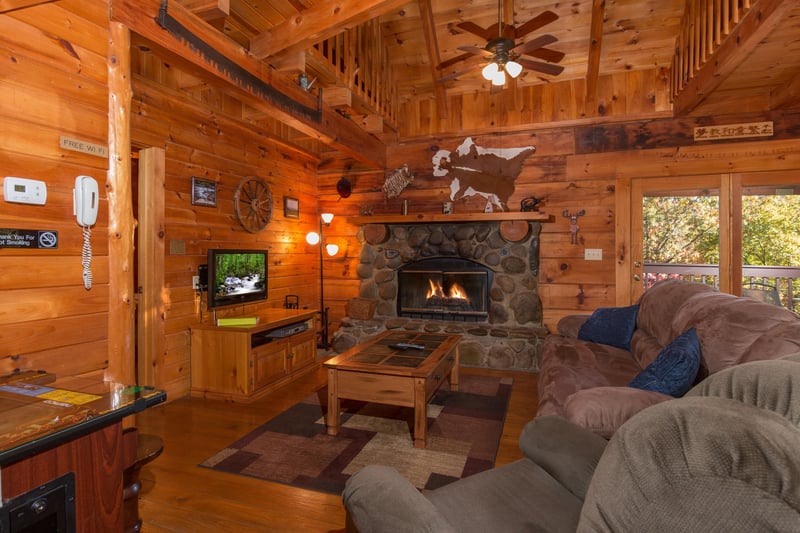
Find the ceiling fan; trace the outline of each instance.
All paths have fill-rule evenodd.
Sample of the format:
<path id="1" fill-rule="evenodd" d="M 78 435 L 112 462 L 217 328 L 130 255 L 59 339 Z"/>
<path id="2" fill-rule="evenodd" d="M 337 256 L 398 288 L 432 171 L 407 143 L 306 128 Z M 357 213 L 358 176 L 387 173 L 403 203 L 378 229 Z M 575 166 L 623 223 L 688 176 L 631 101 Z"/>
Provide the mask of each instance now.
<path id="1" fill-rule="evenodd" d="M 545 11 L 518 27 L 511 24 L 502 24 L 502 0 L 498 0 L 498 23 L 485 28 L 469 21 L 458 23 L 457 27 L 485 39 L 488 43 L 482 48 L 475 46 L 461 46 L 457 48 L 465 53 L 441 63 L 436 67 L 441 71 L 475 57 L 481 58 L 480 62 L 474 62 L 463 68 L 440 77 L 438 82 L 445 82 L 459 77 L 466 73 L 482 68 L 482 74 L 485 79 L 492 82 L 493 87 L 502 87 L 506 82 L 506 74 L 512 78 L 518 77 L 524 68 L 554 76 L 562 72 L 564 67 L 554 64 L 560 62 L 566 54 L 545 47 L 556 42 L 557 38 L 548 34 L 542 35 L 526 42 L 517 44 L 516 40 L 521 39 L 530 33 L 558 19 L 558 15 L 550 11 Z"/>

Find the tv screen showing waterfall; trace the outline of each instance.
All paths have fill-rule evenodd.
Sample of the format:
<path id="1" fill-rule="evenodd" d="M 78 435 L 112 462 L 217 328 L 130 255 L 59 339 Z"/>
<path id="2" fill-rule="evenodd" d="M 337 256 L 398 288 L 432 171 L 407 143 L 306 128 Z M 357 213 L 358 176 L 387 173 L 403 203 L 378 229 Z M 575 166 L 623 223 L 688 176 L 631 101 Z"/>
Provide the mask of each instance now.
<path id="1" fill-rule="evenodd" d="M 247 303 L 267 299 L 268 275 L 267 250 L 238 250 L 210 249 L 208 253 L 208 308 L 214 308 Z"/>

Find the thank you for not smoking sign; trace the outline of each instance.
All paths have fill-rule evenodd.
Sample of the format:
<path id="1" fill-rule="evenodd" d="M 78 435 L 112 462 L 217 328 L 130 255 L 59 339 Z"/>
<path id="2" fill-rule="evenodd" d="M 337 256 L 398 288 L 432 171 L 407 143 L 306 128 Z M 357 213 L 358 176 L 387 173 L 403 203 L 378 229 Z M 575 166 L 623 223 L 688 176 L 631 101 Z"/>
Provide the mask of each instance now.
<path id="1" fill-rule="evenodd" d="M 0 248 L 40 249 L 58 249 L 58 232 L 53 230 L 15 229 L 0 228 Z"/>

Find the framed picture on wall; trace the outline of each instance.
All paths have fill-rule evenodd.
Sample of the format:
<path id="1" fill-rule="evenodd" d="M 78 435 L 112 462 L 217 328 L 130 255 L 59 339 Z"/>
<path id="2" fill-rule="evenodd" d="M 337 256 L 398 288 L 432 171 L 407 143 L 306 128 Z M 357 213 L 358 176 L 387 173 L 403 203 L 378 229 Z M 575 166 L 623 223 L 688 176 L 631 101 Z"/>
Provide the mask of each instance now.
<path id="1" fill-rule="evenodd" d="M 192 176 L 192 192 L 191 201 L 192 205 L 211 207 L 216 207 L 217 203 L 217 185 L 215 181 L 200 178 Z"/>
<path id="2" fill-rule="evenodd" d="M 299 217 L 299 200 L 295 198 L 289 197 L 284 197 L 284 217 L 298 219 Z"/>

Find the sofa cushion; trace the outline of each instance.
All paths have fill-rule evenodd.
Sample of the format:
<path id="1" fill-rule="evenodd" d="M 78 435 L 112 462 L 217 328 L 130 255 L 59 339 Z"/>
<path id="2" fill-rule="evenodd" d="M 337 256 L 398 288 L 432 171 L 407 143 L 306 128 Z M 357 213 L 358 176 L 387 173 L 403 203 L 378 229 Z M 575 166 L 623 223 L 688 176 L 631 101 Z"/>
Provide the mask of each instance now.
<path id="1" fill-rule="evenodd" d="M 569 396 L 578 390 L 606 386 L 625 386 L 641 371 L 641 367 L 631 358 L 629 352 L 609 345 L 593 343 L 573 338 L 556 335 L 548 335 L 542 344 L 539 378 L 539 399 L 537 416 L 552 414 L 563 416 L 565 402 Z"/>
<path id="2" fill-rule="evenodd" d="M 731 400 L 711 397 L 684 397 L 654 406 L 643 411 L 624 424 L 610 441 L 596 469 L 588 490 L 578 531 L 659 531 L 682 532 L 713 531 L 797 531 L 800 502 L 800 464 L 797 460 L 798 427 L 779 414 Z"/>
<path id="3" fill-rule="evenodd" d="M 599 308 L 594 311 L 590 317 L 580 328 L 577 339 L 609 345 L 624 349 L 629 351 L 631 338 L 636 325 L 636 316 L 640 305 L 636 304 L 631 306 L 621 307 Z"/>
<path id="4" fill-rule="evenodd" d="M 683 396 L 691 388 L 700 367 L 700 345 L 695 329 L 691 328 L 673 340 L 668 346 L 664 348 L 655 360 L 632 380 L 628 386 L 657 392 L 677 397 Z"/>
<path id="5" fill-rule="evenodd" d="M 577 391 L 567 398 L 564 408 L 564 415 L 567 420 L 577 425 L 587 429 L 604 438 L 610 438 L 620 426 L 633 416 L 647 407 L 672 399 L 672 396 L 653 391 L 629 387 L 596 387 Z"/>

